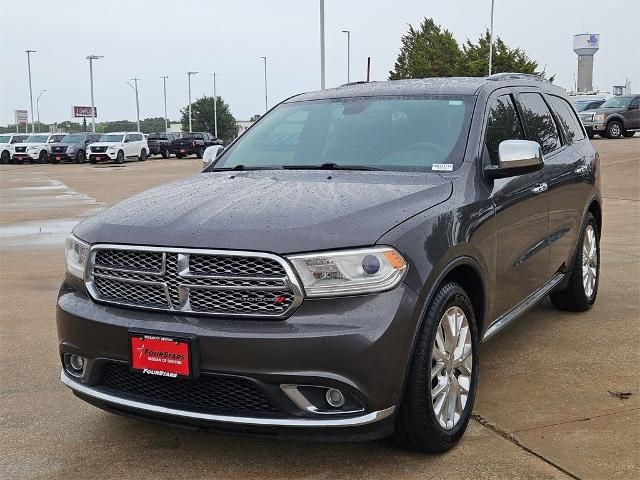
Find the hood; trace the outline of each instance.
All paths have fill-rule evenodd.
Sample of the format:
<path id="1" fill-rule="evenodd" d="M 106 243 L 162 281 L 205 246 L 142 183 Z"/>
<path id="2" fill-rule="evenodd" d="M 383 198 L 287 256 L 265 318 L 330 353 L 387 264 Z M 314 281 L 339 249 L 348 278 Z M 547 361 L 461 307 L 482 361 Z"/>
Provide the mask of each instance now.
<path id="1" fill-rule="evenodd" d="M 627 111 L 627 107 L 623 107 L 619 108 L 599 108 L 587 110 L 578 113 L 583 114 L 598 114 L 603 113 L 607 115 L 615 113 L 619 113 Z"/>
<path id="2" fill-rule="evenodd" d="M 19 147 L 36 148 L 45 148 L 50 144 L 44 143 L 17 143 L 12 145 L 15 147 Z"/>
<path id="3" fill-rule="evenodd" d="M 434 173 L 359 172 L 353 171 L 279 171 L 220 172 L 203 173 L 138 194 L 80 223 L 74 230 L 75 235 L 90 243 L 113 243 L 181 247 L 255 250 L 279 253 L 290 253 L 338 248 L 372 245 L 387 231 L 412 216 L 447 200 L 451 195 L 451 182 Z"/>
<path id="4" fill-rule="evenodd" d="M 65 142 L 57 142 L 57 143 L 50 145 L 53 147 L 77 147 L 86 145 L 84 143 L 84 142 L 71 143 Z"/>
<path id="5" fill-rule="evenodd" d="M 122 145 L 122 143 L 120 142 L 93 142 L 89 144 L 89 146 L 94 147 L 106 147 Z"/>

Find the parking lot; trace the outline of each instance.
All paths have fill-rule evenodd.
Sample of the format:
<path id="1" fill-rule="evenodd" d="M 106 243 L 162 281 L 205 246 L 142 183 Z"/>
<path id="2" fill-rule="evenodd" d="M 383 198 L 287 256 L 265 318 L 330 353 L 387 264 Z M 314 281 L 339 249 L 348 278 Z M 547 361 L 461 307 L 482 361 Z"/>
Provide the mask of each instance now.
<path id="1" fill-rule="evenodd" d="M 59 381 L 60 368 L 55 327 L 55 299 L 64 268 L 63 241 L 73 225 L 86 216 L 144 189 L 198 172 L 201 160 L 154 159 L 117 165 L 1 165 L 0 170 L 0 284 L 3 293 L 0 317 L 0 478 L 147 478 L 161 474 L 163 478 L 532 478 L 633 478 L 640 468 L 640 389 L 638 377 L 640 354 L 640 135 L 630 139 L 592 141 L 600 152 L 604 209 L 601 282 L 596 307 L 583 314 L 559 312 L 546 300 L 511 327 L 482 347 L 479 392 L 473 421 L 459 446 L 442 456 L 426 456 L 403 451 L 388 441 L 349 444 L 293 443 L 266 437 L 250 438 L 171 428 L 108 414 L 76 399 Z"/>

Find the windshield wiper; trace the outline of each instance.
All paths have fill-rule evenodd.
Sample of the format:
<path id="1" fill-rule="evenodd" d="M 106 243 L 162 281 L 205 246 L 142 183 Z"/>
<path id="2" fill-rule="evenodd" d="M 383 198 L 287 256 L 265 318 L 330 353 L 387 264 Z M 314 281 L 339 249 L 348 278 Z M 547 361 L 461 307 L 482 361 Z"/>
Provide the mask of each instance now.
<path id="1" fill-rule="evenodd" d="M 359 165 L 340 165 L 332 162 L 328 162 L 317 165 L 283 165 L 282 168 L 284 169 L 299 170 L 349 170 L 372 171 L 379 171 L 384 169 L 374 167 Z"/>
<path id="2" fill-rule="evenodd" d="M 233 167 L 226 167 L 214 168 L 210 170 L 210 172 L 221 171 L 241 171 L 262 170 L 273 170 L 277 167 L 257 166 L 245 166 L 244 164 L 240 164 Z"/>

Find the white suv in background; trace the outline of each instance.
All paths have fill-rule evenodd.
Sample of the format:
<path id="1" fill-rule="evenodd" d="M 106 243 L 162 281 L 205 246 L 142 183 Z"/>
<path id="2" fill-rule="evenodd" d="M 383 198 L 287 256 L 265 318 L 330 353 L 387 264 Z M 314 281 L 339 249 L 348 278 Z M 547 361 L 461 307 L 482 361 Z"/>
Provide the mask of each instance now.
<path id="1" fill-rule="evenodd" d="M 23 141 L 30 135 L 26 134 L 10 134 L 0 134 L 0 163 L 5 164 L 10 163 L 12 157 L 14 145 Z"/>
<path id="2" fill-rule="evenodd" d="M 38 163 L 48 163 L 51 152 L 51 144 L 60 142 L 66 134 L 62 133 L 51 134 L 46 133 L 44 134 L 35 134 L 31 135 L 21 142 L 13 144 L 12 160 L 16 163 L 20 163 L 36 161 Z"/>
<path id="3" fill-rule="evenodd" d="M 90 144 L 87 152 L 90 163 L 94 164 L 100 161 L 107 161 L 111 160 L 117 163 L 123 163 L 127 159 L 136 159 L 142 161 L 146 160 L 148 153 L 148 146 L 143 134 L 139 132 L 115 132 L 102 135 L 98 142 Z"/>

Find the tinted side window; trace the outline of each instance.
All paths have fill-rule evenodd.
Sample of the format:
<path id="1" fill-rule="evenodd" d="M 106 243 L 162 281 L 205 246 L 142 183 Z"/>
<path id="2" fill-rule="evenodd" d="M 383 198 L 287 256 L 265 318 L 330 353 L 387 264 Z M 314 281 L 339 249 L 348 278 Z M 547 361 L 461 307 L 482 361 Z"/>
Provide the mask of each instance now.
<path id="1" fill-rule="evenodd" d="M 640 97 L 636 97 L 629 105 L 632 106 L 639 106 L 640 104 Z"/>
<path id="2" fill-rule="evenodd" d="M 488 114 L 485 144 L 489 158 L 492 164 L 498 165 L 498 149 L 501 142 L 507 140 L 524 139 L 524 134 L 521 122 L 514 104 L 510 95 L 504 95 L 498 97 L 492 101 Z"/>
<path id="3" fill-rule="evenodd" d="M 573 142 L 581 140 L 585 138 L 581 125 L 570 105 L 562 98 L 554 96 L 547 96 L 553 108 L 557 114 L 566 134 L 568 139 Z"/>
<path id="4" fill-rule="evenodd" d="M 561 143 L 555 122 L 548 108 L 541 95 L 537 93 L 520 93 L 519 99 L 523 109 L 524 119 L 527 129 L 529 140 L 535 141 L 540 144 L 544 154 L 550 153 L 560 147 Z"/>

